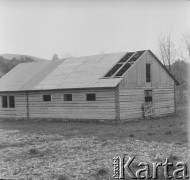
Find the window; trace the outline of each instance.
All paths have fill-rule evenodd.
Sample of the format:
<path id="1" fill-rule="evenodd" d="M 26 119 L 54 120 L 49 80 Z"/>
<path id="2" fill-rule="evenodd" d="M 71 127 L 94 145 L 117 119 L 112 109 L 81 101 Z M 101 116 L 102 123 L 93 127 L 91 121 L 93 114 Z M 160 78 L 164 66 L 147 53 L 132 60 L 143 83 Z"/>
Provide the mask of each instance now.
<path id="1" fill-rule="evenodd" d="M 126 54 L 118 63 L 114 65 L 114 67 L 110 70 L 108 72 L 104 77 L 109 78 L 113 76 L 111 75 L 113 75 L 122 67 L 120 66 L 124 66 L 122 65 L 131 58 L 135 53 L 134 52 L 130 52 Z"/>
<path id="2" fill-rule="evenodd" d="M 2 96 L 2 107 L 4 108 L 8 108 L 8 101 L 7 96 Z"/>
<path id="3" fill-rule="evenodd" d="M 138 51 L 131 56 L 120 69 L 116 74 L 115 77 L 120 77 L 134 64 L 145 51 L 144 50 L 142 51 Z"/>
<path id="4" fill-rule="evenodd" d="M 65 102 L 66 101 L 72 101 L 72 94 L 64 94 L 63 98 Z"/>
<path id="5" fill-rule="evenodd" d="M 15 108 L 15 97 L 13 96 L 9 96 L 9 107 L 11 108 Z"/>
<path id="6" fill-rule="evenodd" d="M 151 64 L 146 64 L 146 82 L 151 82 Z"/>
<path id="7" fill-rule="evenodd" d="M 96 94 L 94 93 L 89 93 L 91 94 L 86 94 L 86 100 L 89 101 L 96 101 Z"/>
<path id="8" fill-rule="evenodd" d="M 152 90 L 146 90 L 144 91 L 145 95 L 145 102 L 152 102 Z"/>
<path id="9" fill-rule="evenodd" d="M 2 96 L 2 107 L 5 108 L 15 108 L 15 97 L 13 96 Z"/>
<path id="10" fill-rule="evenodd" d="M 122 65 L 123 64 L 117 64 L 103 77 L 111 77 Z"/>
<path id="11" fill-rule="evenodd" d="M 43 95 L 43 101 L 51 101 L 51 95 Z"/>

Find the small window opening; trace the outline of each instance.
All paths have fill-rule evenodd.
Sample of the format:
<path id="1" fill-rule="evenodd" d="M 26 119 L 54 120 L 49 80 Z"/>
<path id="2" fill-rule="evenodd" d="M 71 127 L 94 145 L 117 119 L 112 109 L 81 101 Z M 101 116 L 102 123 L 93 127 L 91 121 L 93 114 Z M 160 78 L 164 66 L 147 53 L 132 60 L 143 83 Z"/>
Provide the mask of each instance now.
<path id="1" fill-rule="evenodd" d="M 146 90 L 144 91 L 145 95 L 145 102 L 152 102 L 152 90 Z"/>
<path id="2" fill-rule="evenodd" d="M 109 78 L 113 76 L 123 65 L 128 59 L 132 57 L 132 55 L 136 54 L 134 52 L 130 52 L 128 53 L 117 63 L 113 66 L 111 70 L 107 71 L 109 72 L 103 77 Z"/>
<path id="3" fill-rule="evenodd" d="M 119 63 L 123 62 L 124 63 L 130 59 L 128 58 L 130 58 L 136 53 L 134 52 L 128 52 L 119 62 Z"/>
<path id="4" fill-rule="evenodd" d="M 89 93 L 91 94 L 86 94 L 86 100 L 89 101 L 96 101 L 96 94 L 94 93 Z"/>
<path id="5" fill-rule="evenodd" d="M 123 64 L 117 64 L 103 77 L 111 77 L 122 65 Z"/>
<path id="6" fill-rule="evenodd" d="M 130 68 L 131 64 L 130 63 L 126 63 L 120 70 L 116 75 L 117 76 L 121 77 L 119 76 L 121 76 Z"/>
<path id="7" fill-rule="evenodd" d="M 66 101 L 72 101 L 72 94 L 64 94 L 63 98 L 65 102 Z"/>
<path id="8" fill-rule="evenodd" d="M 51 95 L 43 95 L 43 101 L 51 101 Z"/>
<path id="9" fill-rule="evenodd" d="M 13 96 L 9 96 L 9 107 L 11 108 L 15 108 L 15 97 Z"/>
<path id="10" fill-rule="evenodd" d="M 2 96 L 2 107 L 4 108 L 8 108 L 8 100 L 7 96 Z"/>
<path id="11" fill-rule="evenodd" d="M 115 77 L 119 77 L 123 76 L 126 71 L 134 64 L 145 51 L 144 50 L 142 51 L 138 51 L 132 56 L 131 56 L 125 64 L 125 65 L 121 67 L 119 71 L 116 73 Z"/>
<path id="12" fill-rule="evenodd" d="M 146 64 L 146 82 L 151 82 L 151 64 Z"/>

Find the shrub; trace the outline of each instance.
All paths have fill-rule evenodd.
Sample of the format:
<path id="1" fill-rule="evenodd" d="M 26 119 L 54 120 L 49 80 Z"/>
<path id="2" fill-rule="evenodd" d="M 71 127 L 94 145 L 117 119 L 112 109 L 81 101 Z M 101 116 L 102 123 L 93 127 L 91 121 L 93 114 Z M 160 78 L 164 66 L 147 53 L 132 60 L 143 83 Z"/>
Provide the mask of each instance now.
<path id="1" fill-rule="evenodd" d="M 129 135 L 130 138 L 134 138 L 136 136 L 132 134 Z"/>
<path id="2" fill-rule="evenodd" d="M 60 176 L 56 179 L 59 180 L 71 180 L 67 177 L 69 176 L 63 175 L 58 175 Z"/>
<path id="3" fill-rule="evenodd" d="M 165 135 L 169 135 L 173 133 L 171 131 L 167 131 L 166 130 Z"/>
<path id="4" fill-rule="evenodd" d="M 35 148 L 33 148 L 29 150 L 29 153 L 33 155 L 35 155 L 39 153 Z"/>
<path id="5" fill-rule="evenodd" d="M 103 168 L 101 168 L 97 170 L 93 175 L 93 177 L 97 180 L 106 178 L 107 180 L 109 178 L 109 174 L 107 169 Z"/>
<path id="6" fill-rule="evenodd" d="M 170 155 L 168 158 L 169 161 L 173 163 L 174 163 L 179 160 L 178 156 L 171 154 Z"/>
<path id="7" fill-rule="evenodd" d="M 155 133 L 153 133 L 149 132 L 148 135 L 155 135 Z"/>
<path id="8" fill-rule="evenodd" d="M 100 169 L 97 171 L 97 175 L 102 176 L 104 176 L 108 174 L 107 172 L 108 171 L 104 169 Z"/>

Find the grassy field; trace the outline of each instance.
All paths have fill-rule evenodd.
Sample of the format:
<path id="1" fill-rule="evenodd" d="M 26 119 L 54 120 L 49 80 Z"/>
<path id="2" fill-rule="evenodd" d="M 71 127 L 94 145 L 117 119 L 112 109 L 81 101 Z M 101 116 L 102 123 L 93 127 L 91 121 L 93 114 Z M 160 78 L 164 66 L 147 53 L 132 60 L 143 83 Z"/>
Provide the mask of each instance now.
<path id="1" fill-rule="evenodd" d="M 4 178 L 36 180 L 51 180 L 55 179 L 60 180 L 73 179 L 78 180 L 109 179 L 113 174 L 113 157 L 125 154 L 132 156 L 135 155 L 137 160 L 142 160 L 148 162 L 152 162 L 158 159 L 163 159 L 170 156 L 174 156 L 183 161 L 187 161 L 189 154 L 187 127 L 187 119 L 186 106 L 178 107 L 178 113 L 166 117 L 135 121 L 124 123 L 81 123 L 32 121 L 10 121 L 0 120 L 0 178 Z"/>

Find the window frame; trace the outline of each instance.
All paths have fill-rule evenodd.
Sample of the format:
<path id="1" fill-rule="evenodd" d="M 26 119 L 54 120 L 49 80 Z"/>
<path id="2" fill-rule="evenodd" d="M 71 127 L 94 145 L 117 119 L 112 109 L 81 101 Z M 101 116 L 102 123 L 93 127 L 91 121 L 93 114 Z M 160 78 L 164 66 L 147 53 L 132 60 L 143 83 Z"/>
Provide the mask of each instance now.
<path id="1" fill-rule="evenodd" d="M 15 108 L 15 96 L 9 96 L 9 108 Z M 13 98 L 13 102 L 11 102 L 11 98 Z"/>
<path id="2" fill-rule="evenodd" d="M 86 96 L 86 101 L 96 101 L 96 93 L 87 93 Z M 92 100 L 91 98 L 89 99 L 90 94 L 91 95 L 94 95 L 94 98 Z"/>
<path id="3" fill-rule="evenodd" d="M 8 102 L 8 96 L 3 96 L 5 95 L 1 96 L 2 98 L 2 108 L 8 108 L 9 107 Z M 4 106 L 4 102 L 3 98 L 6 98 L 6 106 Z"/>
<path id="4" fill-rule="evenodd" d="M 42 98 L 43 102 L 51 102 L 52 100 L 52 95 L 50 94 L 43 94 Z M 44 97 L 46 96 L 50 96 L 50 100 L 45 100 Z"/>
<path id="5" fill-rule="evenodd" d="M 1 96 L 2 102 L 2 108 L 11 108 L 11 109 L 16 107 L 16 104 L 15 95 L 9 95 L 11 96 L 7 95 L 3 95 Z M 5 98 L 6 96 L 6 106 L 4 106 L 4 103 L 3 100 L 4 102 L 3 98 Z M 12 104 L 11 99 L 13 96 L 13 100 L 14 100 Z"/>
<path id="6" fill-rule="evenodd" d="M 150 83 L 151 81 L 151 63 L 146 63 L 146 83 Z M 149 72 L 148 69 L 148 65 L 149 67 Z"/>
<path id="7" fill-rule="evenodd" d="M 146 103 L 150 103 L 151 102 L 152 104 L 153 100 L 153 90 L 151 89 L 146 89 L 148 90 L 144 90 L 144 102 Z M 146 91 L 147 92 L 151 92 L 151 95 L 147 95 Z M 152 100 L 147 100 L 147 99 L 151 99 Z"/>
<path id="8" fill-rule="evenodd" d="M 74 101 L 73 100 L 73 94 L 69 93 L 65 93 L 67 94 L 63 94 L 63 101 L 68 102 Z M 71 99 L 67 99 L 69 98 L 66 96 L 71 96 Z"/>

